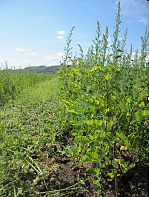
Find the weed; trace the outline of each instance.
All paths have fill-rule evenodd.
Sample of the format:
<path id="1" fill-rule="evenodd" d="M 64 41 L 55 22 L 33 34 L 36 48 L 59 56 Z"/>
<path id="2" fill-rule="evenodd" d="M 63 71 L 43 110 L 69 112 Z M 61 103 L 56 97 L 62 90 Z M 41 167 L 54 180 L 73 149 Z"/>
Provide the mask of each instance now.
<path id="1" fill-rule="evenodd" d="M 115 196 L 118 196 L 118 176 L 126 172 L 133 167 L 138 160 L 149 163 L 147 143 L 148 145 L 148 135 L 145 131 L 149 128 L 142 126 L 142 122 L 148 121 L 149 109 L 149 104 L 146 99 L 148 94 L 148 80 L 146 80 L 148 73 L 148 67 L 146 62 L 146 58 L 148 54 L 147 49 L 147 42 L 149 38 L 149 34 L 146 29 L 144 38 L 141 36 L 142 44 L 141 57 L 138 59 L 137 50 L 133 65 L 131 62 L 132 46 L 129 54 L 124 51 L 126 41 L 127 29 L 126 29 L 122 43 L 118 39 L 118 34 L 120 30 L 120 1 L 118 4 L 118 11 L 116 19 L 116 28 L 113 35 L 114 39 L 112 46 L 112 52 L 108 53 L 108 47 L 107 43 L 108 33 L 108 29 L 106 26 L 106 32 L 103 36 L 103 40 L 99 39 L 101 35 L 99 22 L 97 22 L 97 35 L 94 41 L 93 40 L 94 46 L 89 47 L 88 53 L 84 59 L 83 51 L 80 45 L 79 46 L 81 53 L 79 58 L 75 57 L 72 61 L 72 56 L 68 58 L 71 48 L 70 46 L 73 27 L 67 41 L 67 49 L 64 61 L 61 66 L 59 73 L 59 81 L 62 94 L 62 99 L 67 108 L 67 112 L 71 118 L 69 122 L 75 126 L 71 132 L 74 137 L 75 144 L 71 151 L 71 155 L 75 158 L 79 158 L 84 163 L 89 161 L 96 163 L 96 167 L 89 170 L 96 175 L 97 179 L 93 179 L 93 183 L 99 186 L 97 193 L 100 194 L 102 189 L 100 186 L 101 180 L 101 171 L 107 166 L 111 164 L 113 168 L 109 175 L 111 179 L 115 178 Z M 124 150 L 132 158 L 132 162 L 126 162 L 122 157 Z M 66 65 L 72 62 L 72 65 Z"/>

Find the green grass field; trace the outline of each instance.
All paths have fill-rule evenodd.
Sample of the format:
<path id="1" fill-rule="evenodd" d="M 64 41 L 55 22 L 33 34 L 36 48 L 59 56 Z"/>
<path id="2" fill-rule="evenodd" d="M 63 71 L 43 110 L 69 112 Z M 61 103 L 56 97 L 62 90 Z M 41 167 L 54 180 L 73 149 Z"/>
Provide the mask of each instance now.
<path id="1" fill-rule="evenodd" d="M 47 172 L 44 168 L 44 163 L 38 161 L 37 159 L 38 157 L 39 161 L 43 154 L 41 149 L 45 147 L 46 151 L 51 151 L 51 145 L 56 143 L 55 140 L 55 136 L 60 134 L 61 130 L 60 122 L 62 121 L 63 112 L 62 108 L 63 108 L 59 98 L 58 80 L 58 76 L 52 76 L 51 79 L 37 84 L 33 87 L 29 87 L 25 89 L 19 94 L 15 100 L 10 99 L 5 105 L 1 107 L 0 112 L 0 196 L 24 196 L 27 191 L 28 196 L 32 191 L 33 187 L 32 183 L 27 180 L 23 181 L 21 177 L 28 174 L 33 175 L 34 179 L 34 181 Z M 34 176 L 37 172 L 36 178 Z"/>

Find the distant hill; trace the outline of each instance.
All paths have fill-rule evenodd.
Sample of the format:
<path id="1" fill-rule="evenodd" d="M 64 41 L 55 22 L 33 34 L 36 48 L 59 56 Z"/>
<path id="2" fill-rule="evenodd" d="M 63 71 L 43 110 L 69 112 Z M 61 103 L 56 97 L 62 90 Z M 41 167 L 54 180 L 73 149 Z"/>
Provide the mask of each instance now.
<path id="1" fill-rule="evenodd" d="M 58 71 L 60 66 L 59 65 L 51 66 L 46 66 L 42 65 L 40 66 L 35 66 L 27 67 L 23 69 L 16 69 L 14 70 L 10 69 L 6 69 L 10 72 L 27 72 L 27 71 L 39 73 L 43 73 L 56 74 Z"/>
<path id="2" fill-rule="evenodd" d="M 60 66 L 59 65 L 51 66 L 46 66 L 43 65 L 39 66 L 35 66 L 27 67 L 23 69 L 24 71 L 29 70 L 32 72 L 43 73 L 56 74 L 58 71 Z"/>

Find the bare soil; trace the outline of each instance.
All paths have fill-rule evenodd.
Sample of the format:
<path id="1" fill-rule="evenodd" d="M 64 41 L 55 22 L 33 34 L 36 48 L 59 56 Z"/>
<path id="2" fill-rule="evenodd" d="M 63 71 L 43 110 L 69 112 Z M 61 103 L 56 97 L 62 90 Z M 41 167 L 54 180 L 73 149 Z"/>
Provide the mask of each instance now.
<path id="1" fill-rule="evenodd" d="M 44 180 L 44 184 L 42 184 L 43 178 L 39 179 L 37 182 L 35 191 L 33 196 L 53 196 L 62 197 L 60 196 L 73 197 L 99 197 L 96 192 L 97 188 L 92 182 L 92 178 L 96 179 L 92 173 L 87 170 L 92 166 L 90 162 L 86 163 L 83 167 L 82 164 L 78 164 L 70 159 L 69 155 L 65 155 L 61 156 L 57 150 L 57 146 L 53 146 L 52 150 L 55 156 L 54 158 L 49 156 L 48 152 L 43 149 L 42 164 L 45 159 L 45 165 L 47 165 L 49 169 L 49 173 L 45 176 Z M 118 178 L 118 184 L 119 190 L 118 197 L 148 197 L 148 165 L 143 164 L 139 162 L 137 162 L 134 168 L 130 170 L 125 174 Z M 106 166 L 108 167 L 102 172 L 102 178 L 105 178 L 106 182 L 101 184 L 102 188 L 101 197 L 115 197 L 115 187 L 114 180 L 110 181 L 107 181 L 107 173 L 109 172 L 110 166 Z M 58 141 L 62 141 L 62 149 L 68 144 L 72 145 L 73 141 L 72 137 L 68 138 L 68 135 L 65 135 L 60 138 L 58 136 Z M 28 179 L 30 175 L 24 175 L 23 179 Z M 55 195 L 49 192 L 47 191 L 55 191 Z M 32 195 L 26 193 L 25 196 L 32 196 Z M 29 178 L 33 181 L 33 176 Z M 36 194 L 39 192 L 39 195 Z M 57 190 L 57 195 L 56 193 Z"/>

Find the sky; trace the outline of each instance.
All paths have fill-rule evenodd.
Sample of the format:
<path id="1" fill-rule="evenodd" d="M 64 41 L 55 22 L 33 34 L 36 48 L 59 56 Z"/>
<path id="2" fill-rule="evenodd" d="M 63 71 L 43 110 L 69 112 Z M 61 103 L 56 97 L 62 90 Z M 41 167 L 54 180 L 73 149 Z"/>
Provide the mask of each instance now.
<path id="1" fill-rule="evenodd" d="M 15 69 L 20 68 L 24 68 L 30 66 L 36 66 L 43 65 L 47 66 L 58 65 L 62 62 L 62 57 L 64 54 L 64 47 L 66 47 L 66 41 L 72 27 L 75 27 L 73 32 L 71 44 L 73 55 L 80 54 L 78 43 L 80 44 L 86 56 L 89 45 L 90 47 L 96 35 L 97 25 L 97 21 L 99 21 L 101 28 L 101 40 L 107 25 L 109 30 L 108 45 L 112 44 L 113 40 L 113 34 L 115 30 L 116 22 L 115 20 L 117 11 L 118 1 L 116 0 L 0 0 L 0 68 L 3 68 L 6 62 L 7 62 L 9 68 Z M 131 44 L 132 43 L 134 53 L 137 48 L 141 52 L 141 36 L 144 37 L 145 33 L 145 28 L 149 26 L 149 1 L 145 0 L 120 0 L 121 8 L 121 19 L 119 39 L 123 39 L 126 28 L 128 28 L 126 49 L 129 53 Z"/>

